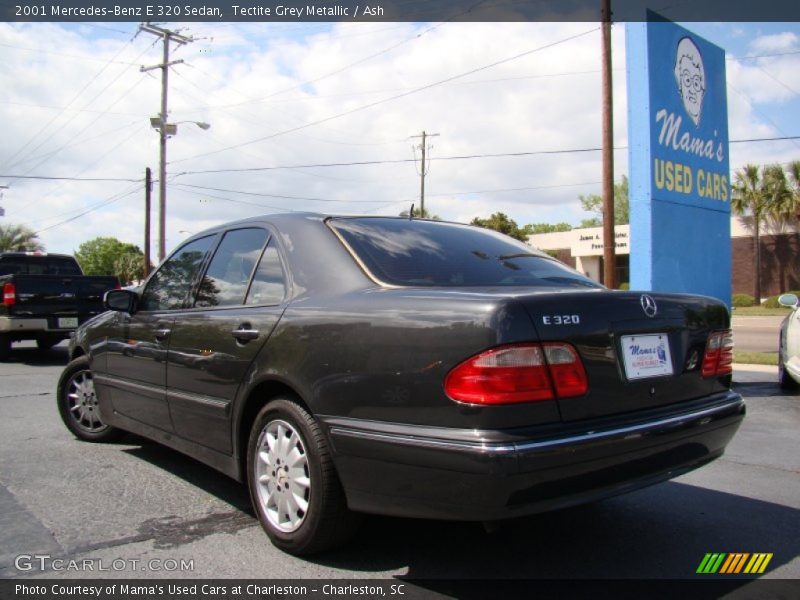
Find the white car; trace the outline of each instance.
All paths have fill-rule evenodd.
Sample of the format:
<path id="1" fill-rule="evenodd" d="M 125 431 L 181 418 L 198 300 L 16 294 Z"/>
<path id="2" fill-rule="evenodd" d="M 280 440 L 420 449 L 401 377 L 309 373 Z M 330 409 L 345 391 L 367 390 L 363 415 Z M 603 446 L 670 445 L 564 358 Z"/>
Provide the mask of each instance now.
<path id="1" fill-rule="evenodd" d="M 798 305 L 798 297 L 793 294 L 784 294 L 778 298 L 779 304 L 793 309 L 791 313 L 785 318 L 781 325 L 779 347 L 779 383 L 783 389 L 796 389 L 800 384 L 800 312 Z"/>

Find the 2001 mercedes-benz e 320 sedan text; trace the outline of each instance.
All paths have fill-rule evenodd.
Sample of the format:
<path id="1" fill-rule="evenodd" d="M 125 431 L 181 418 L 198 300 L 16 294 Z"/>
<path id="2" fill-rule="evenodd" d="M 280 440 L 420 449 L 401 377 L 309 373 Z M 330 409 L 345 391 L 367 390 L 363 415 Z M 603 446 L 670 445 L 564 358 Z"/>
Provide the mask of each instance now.
<path id="1" fill-rule="evenodd" d="M 328 217 L 298 214 L 255 218 L 215 228 L 187 239 L 149 278 L 139 291 L 108 291 L 106 312 L 79 328 L 70 345 L 71 360 L 59 383 L 58 405 L 65 424 L 80 439 L 103 441 L 129 430 L 190 455 L 247 484 L 256 513 L 272 541 L 287 552 L 306 554 L 341 544 L 353 530 L 357 512 L 416 517 L 489 521 L 524 515 L 602 498 L 669 479 L 720 457 L 746 412 L 741 397 L 730 390 L 732 349 L 729 313 L 723 303 L 707 297 L 610 291 L 546 255 L 496 232 L 464 225 L 403 218 Z"/>

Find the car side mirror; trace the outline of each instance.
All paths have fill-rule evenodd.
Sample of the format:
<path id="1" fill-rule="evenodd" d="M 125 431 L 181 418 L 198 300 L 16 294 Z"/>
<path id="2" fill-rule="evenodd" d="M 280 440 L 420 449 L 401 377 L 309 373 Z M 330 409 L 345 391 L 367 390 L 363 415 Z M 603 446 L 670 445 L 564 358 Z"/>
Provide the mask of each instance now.
<path id="1" fill-rule="evenodd" d="M 792 308 L 796 308 L 798 304 L 798 297 L 794 294 L 788 293 L 790 294 L 785 294 L 781 295 L 778 299 L 778 303 L 783 306 Z"/>
<path id="2" fill-rule="evenodd" d="M 125 312 L 132 315 L 136 309 L 138 301 L 138 296 L 135 292 L 128 290 L 121 289 L 119 290 L 111 290 L 105 293 L 103 302 L 106 309 L 119 312 Z"/>

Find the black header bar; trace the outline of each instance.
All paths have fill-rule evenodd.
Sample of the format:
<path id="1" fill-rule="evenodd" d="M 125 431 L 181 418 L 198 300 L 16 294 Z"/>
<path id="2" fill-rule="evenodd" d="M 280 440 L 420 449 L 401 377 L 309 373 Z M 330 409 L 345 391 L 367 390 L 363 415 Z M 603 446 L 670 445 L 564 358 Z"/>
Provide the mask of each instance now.
<path id="1" fill-rule="evenodd" d="M 287 0 L 0 0 L 0 21 L 15 22 L 140 22 L 145 21 L 168 22 L 431 22 L 595 22 L 600 20 L 600 0 Z M 785 22 L 800 21 L 800 3 L 795 0 L 621 0 L 612 0 L 612 17 L 615 22 L 646 20 L 646 10 L 653 10 L 673 21 L 688 22 Z"/>

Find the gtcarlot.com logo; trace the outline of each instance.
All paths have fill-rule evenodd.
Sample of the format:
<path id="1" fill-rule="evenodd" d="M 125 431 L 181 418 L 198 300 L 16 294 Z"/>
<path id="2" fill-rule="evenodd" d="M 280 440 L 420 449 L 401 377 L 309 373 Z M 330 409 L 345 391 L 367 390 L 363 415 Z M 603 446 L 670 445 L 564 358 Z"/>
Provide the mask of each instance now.
<path id="1" fill-rule="evenodd" d="M 101 558 L 85 558 L 77 559 L 55 558 L 48 554 L 23 554 L 16 557 L 14 563 L 16 570 L 23 572 L 33 571 L 80 572 L 95 572 L 146 571 L 159 572 L 194 571 L 194 559 L 153 559 L 147 560 L 118 558 L 110 560 Z"/>
<path id="2" fill-rule="evenodd" d="M 696 570 L 696 574 L 763 574 L 771 560 L 774 553 L 707 553 Z"/>

